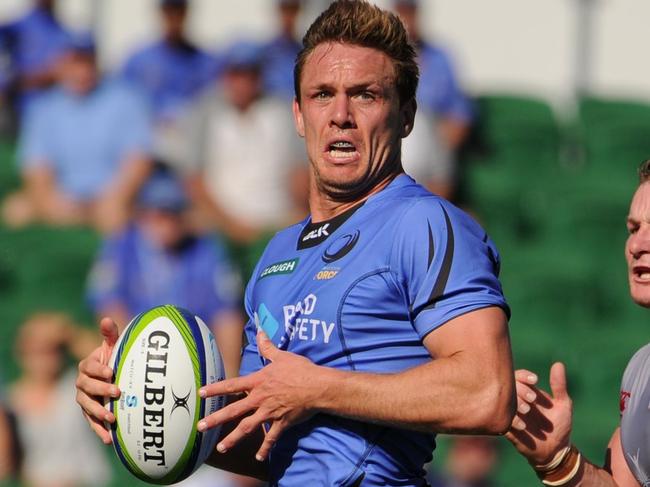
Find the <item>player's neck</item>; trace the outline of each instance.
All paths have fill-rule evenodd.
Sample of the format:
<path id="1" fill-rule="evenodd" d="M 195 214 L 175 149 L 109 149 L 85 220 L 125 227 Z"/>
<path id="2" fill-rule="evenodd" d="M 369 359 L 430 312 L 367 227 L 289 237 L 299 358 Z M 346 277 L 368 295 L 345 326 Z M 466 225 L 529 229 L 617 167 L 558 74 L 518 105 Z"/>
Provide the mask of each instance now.
<path id="1" fill-rule="evenodd" d="M 393 174 L 381 181 L 362 197 L 351 201 L 337 201 L 327 197 L 324 193 L 313 187 L 311 189 L 309 198 L 309 202 L 311 218 L 312 223 L 316 223 L 329 220 L 343 213 L 365 201 L 373 195 L 384 189 L 398 174 Z"/>

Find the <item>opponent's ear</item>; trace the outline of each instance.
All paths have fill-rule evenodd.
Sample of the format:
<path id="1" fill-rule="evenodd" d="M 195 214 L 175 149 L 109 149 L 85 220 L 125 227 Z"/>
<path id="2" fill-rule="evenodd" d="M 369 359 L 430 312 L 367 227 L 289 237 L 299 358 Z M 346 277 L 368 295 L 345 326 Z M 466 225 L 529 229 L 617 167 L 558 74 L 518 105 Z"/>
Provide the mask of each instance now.
<path id="1" fill-rule="evenodd" d="M 402 128 L 401 137 L 404 138 L 408 136 L 411 132 L 413 128 L 414 124 L 414 120 L 417 109 L 417 104 L 415 98 L 408 101 L 400 108 L 400 112 L 402 124 Z"/>
<path id="2" fill-rule="evenodd" d="M 296 98 L 294 98 L 292 108 L 296 130 L 299 136 L 304 138 L 305 134 L 303 117 L 301 112 L 301 108 Z"/>

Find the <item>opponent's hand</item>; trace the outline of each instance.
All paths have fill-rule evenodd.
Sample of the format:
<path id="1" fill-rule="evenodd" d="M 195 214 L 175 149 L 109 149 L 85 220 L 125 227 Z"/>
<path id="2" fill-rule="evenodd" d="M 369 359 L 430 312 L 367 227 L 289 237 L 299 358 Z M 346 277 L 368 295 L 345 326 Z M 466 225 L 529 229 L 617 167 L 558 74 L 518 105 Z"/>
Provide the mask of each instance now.
<path id="1" fill-rule="evenodd" d="M 224 453 L 229 450 L 243 438 L 252 433 L 266 423 L 270 424 L 262 444 L 255 456 L 257 460 L 262 461 L 266 459 L 270 450 L 285 429 L 290 426 L 306 420 L 316 412 L 312 406 L 322 390 L 317 386 L 317 379 L 320 367 L 303 357 L 295 354 L 277 349 L 263 331 L 259 331 L 257 337 L 258 350 L 270 363 L 262 369 L 250 375 L 226 380 L 205 386 L 200 391 L 201 397 L 247 393 L 245 397 L 202 419 L 197 426 L 200 431 L 222 424 L 242 418 L 237 425 L 216 447 L 219 452 Z"/>
<path id="2" fill-rule="evenodd" d="M 103 422 L 113 423 L 115 419 L 114 415 L 103 406 L 103 397 L 117 398 L 120 394 L 119 389 L 110 382 L 114 372 L 107 364 L 118 337 L 118 326 L 109 318 L 103 318 L 100 323 L 100 330 L 103 337 L 102 344 L 80 363 L 76 384 L 77 391 L 76 398 L 77 402 L 81 407 L 84 415 L 92 428 L 105 444 L 111 444 L 111 436 Z"/>
<path id="3" fill-rule="evenodd" d="M 559 362 L 553 364 L 550 370 L 550 384 L 552 395 L 536 387 L 537 377 L 532 372 L 521 369 L 515 372 L 518 405 L 516 414 L 509 430 L 506 434 L 506 438 L 512 442 L 515 447 L 533 466 L 548 464 L 559 450 L 570 445 L 570 435 L 572 427 L 572 401 L 567 391 L 566 374 L 564 365 Z"/>

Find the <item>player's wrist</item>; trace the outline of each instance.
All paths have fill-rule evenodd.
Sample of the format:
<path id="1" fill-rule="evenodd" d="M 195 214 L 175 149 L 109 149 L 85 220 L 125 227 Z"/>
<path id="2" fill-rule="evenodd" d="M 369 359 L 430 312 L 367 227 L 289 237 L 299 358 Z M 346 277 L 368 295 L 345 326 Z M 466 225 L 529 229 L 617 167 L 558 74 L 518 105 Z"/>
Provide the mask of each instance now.
<path id="1" fill-rule="evenodd" d="M 579 475 L 582 466 L 583 460 L 581 453 L 572 443 L 571 445 L 560 449 L 549 462 L 539 465 L 533 465 L 538 477 L 545 484 L 553 487 L 566 486 Z"/>

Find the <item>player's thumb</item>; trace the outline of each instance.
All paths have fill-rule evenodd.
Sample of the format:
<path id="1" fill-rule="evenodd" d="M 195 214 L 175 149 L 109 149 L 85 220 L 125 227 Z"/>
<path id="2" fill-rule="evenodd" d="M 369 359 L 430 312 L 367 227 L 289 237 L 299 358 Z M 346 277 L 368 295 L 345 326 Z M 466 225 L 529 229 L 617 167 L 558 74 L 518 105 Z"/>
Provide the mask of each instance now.
<path id="1" fill-rule="evenodd" d="M 261 355 L 266 359 L 273 361 L 277 354 L 278 350 L 265 332 L 260 328 L 257 333 L 257 343 L 258 349 Z"/>
<path id="2" fill-rule="evenodd" d="M 119 335 L 119 331 L 117 326 L 115 322 L 110 318 L 103 318 L 100 322 L 100 332 L 104 340 L 110 347 L 114 346 L 117 340 Z"/>
<path id="3" fill-rule="evenodd" d="M 554 399 L 563 399 L 568 398 L 567 385 L 566 372 L 564 364 L 561 362 L 557 362 L 552 365 L 550 371 L 550 375 L 549 379 L 550 383 L 550 386 Z"/>

